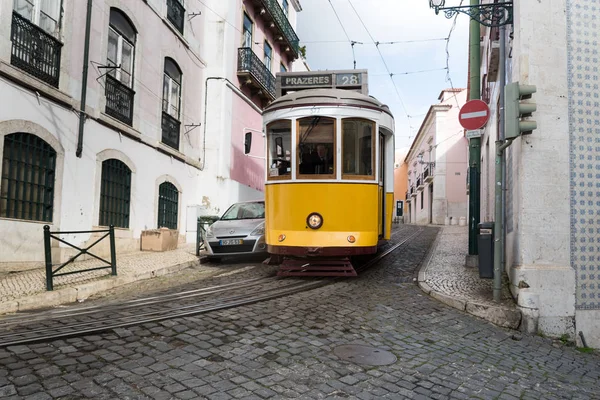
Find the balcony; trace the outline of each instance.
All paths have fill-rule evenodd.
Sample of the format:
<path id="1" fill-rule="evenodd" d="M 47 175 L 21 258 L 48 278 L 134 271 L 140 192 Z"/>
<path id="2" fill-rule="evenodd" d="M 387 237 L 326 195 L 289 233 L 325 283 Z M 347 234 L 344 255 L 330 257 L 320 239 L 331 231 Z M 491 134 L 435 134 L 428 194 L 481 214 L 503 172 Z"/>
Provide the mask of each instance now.
<path id="1" fill-rule="evenodd" d="M 180 129 L 180 122 L 176 119 L 167 113 L 163 111 L 162 114 L 162 120 L 161 124 L 162 130 L 162 143 L 171 147 L 179 151 Z"/>
<path id="2" fill-rule="evenodd" d="M 11 57 L 11 64 L 31 75 L 57 88 L 59 85 L 59 80 L 62 44 L 55 38 L 17 13 L 13 11 L 11 33 L 12 48 Z"/>
<path id="3" fill-rule="evenodd" d="M 417 179 L 417 185 L 416 183 L 417 189 L 417 191 L 422 191 L 424 188 L 424 181 L 422 177 L 422 176 Z"/>
<path id="4" fill-rule="evenodd" d="M 424 182 L 427 183 L 432 182 L 434 177 L 433 174 L 433 166 L 427 166 L 423 174 Z"/>
<path id="5" fill-rule="evenodd" d="M 274 30 L 274 38 L 283 45 L 282 48 L 285 51 L 291 51 L 294 60 L 299 57 L 299 39 L 296 34 L 284 12 L 277 0 L 250 0 L 255 6 L 256 15 L 260 15 L 265 21 L 265 25 Z"/>
<path id="6" fill-rule="evenodd" d="M 184 25 L 185 9 L 179 0 L 167 0 L 167 18 L 176 28 L 183 35 Z"/>
<path id="7" fill-rule="evenodd" d="M 412 199 L 408 190 L 406 193 L 406 203 L 410 203 Z"/>
<path id="8" fill-rule="evenodd" d="M 237 76 L 245 80 L 245 84 L 250 87 L 253 95 L 257 94 L 271 101 L 275 99 L 276 79 L 271 73 L 260 59 L 256 55 L 251 48 L 238 48 L 238 69 Z"/>
<path id="9" fill-rule="evenodd" d="M 111 116 L 130 126 L 132 125 L 133 109 L 133 103 L 135 92 L 110 75 L 106 75 L 105 96 L 106 94 L 106 113 Z"/>
<path id="10" fill-rule="evenodd" d="M 417 193 L 417 191 L 416 191 L 414 186 L 413 185 L 410 189 L 410 193 L 411 197 L 416 197 Z"/>

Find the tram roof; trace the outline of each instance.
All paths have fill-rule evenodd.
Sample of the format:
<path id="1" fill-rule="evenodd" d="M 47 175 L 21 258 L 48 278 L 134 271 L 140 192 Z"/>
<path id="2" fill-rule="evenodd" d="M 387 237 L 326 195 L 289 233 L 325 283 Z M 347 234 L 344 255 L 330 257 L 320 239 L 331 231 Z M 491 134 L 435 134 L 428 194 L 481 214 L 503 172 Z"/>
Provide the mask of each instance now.
<path id="1" fill-rule="evenodd" d="M 393 116 L 388 106 L 382 103 L 372 96 L 368 96 L 361 93 L 349 90 L 328 88 L 324 89 L 308 89 L 286 94 L 273 101 L 269 106 L 264 109 L 264 113 L 278 109 L 300 106 L 310 106 L 315 105 L 330 106 L 338 106 L 340 105 L 376 109 L 385 112 L 393 117 Z"/>

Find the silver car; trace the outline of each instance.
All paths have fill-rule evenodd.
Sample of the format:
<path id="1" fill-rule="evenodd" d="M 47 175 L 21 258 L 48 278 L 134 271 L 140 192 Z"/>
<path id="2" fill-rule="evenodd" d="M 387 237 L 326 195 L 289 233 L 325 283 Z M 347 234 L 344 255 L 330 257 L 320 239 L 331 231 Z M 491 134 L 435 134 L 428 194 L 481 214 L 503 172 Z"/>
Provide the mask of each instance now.
<path id="1" fill-rule="evenodd" d="M 267 256 L 265 237 L 265 205 L 264 201 L 248 201 L 233 204 L 223 215 L 220 219 L 216 221 L 207 229 L 205 244 L 209 255 L 208 259 L 212 261 L 219 261 L 221 257 L 228 256 L 259 254 L 263 253 Z"/>

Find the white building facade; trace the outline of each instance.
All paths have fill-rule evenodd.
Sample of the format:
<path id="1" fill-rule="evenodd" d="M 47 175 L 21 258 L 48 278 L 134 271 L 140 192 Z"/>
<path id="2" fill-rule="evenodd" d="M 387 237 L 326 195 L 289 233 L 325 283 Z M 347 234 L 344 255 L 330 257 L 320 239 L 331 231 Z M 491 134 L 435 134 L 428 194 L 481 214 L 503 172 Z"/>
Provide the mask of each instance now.
<path id="1" fill-rule="evenodd" d="M 208 1 L 205 5 L 177 0 L 43 0 L 0 0 L 0 156 L 0 270 L 20 270 L 42 266 L 44 261 L 43 226 L 47 224 L 52 231 L 89 231 L 114 226 L 118 253 L 140 250 L 140 236 L 143 231 L 163 227 L 177 231 L 181 242 L 195 240 L 197 213 L 220 214 L 233 202 L 261 196 L 262 184 L 237 173 L 247 165 L 232 165 L 236 147 L 243 148 L 243 140 L 236 141 L 232 131 L 235 120 L 244 128 L 260 127 L 261 109 L 270 100 L 250 91 L 237 79 L 240 45 L 243 35 L 242 15 L 248 3 L 253 9 L 261 4 L 280 11 L 288 7 L 289 24 L 295 24 L 297 2 Z M 276 37 L 273 41 L 271 60 L 290 66 L 298 58 L 295 51 L 288 57 L 284 39 Z M 68 241 L 80 247 L 92 244 L 96 234 L 74 234 L 67 237 Z M 53 260 L 64 260 L 74 253 L 68 247 L 53 240 Z M 253 115 L 238 112 L 234 103 L 236 97 L 253 111 Z M 108 248 L 99 248 L 99 254 L 107 254 Z M 255 164 L 263 169 L 262 162 L 258 157 Z M 264 34 L 275 36 L 277 28 Z"/>
<path id="2" fill-rule="evenodd" d="M 408 222 L 418 224 L 433 224 L 438 225 L 459 224 L 461 220 L 466 222 L 467 210 L 466 175 L 468 143 L 458 119 L 458 113 L 466 100 L 466 89 L 446 89 L 440 93 L 438 104 L 431 105 L 404 161 L 408 166 L 408 181 L 406 197 L 408 212 Z"/>
<path id="3" fill-rule="evenodd" d="M 506 81 L 537 86 L 537 91 L 530 100 L 538 105 L 532 117 L 538 124 L 532 134 L 518 137 L 507 150 L 506 209 L 506 268 L 512 293 L 524 314 L 524 329 L 556 337 L 566 335 L 583 346 L 582 335 L 589 347 L 600 347 L 600 204 L 599 118 L 598 53 L 597 44 L 589 38 L 600 36 L 600 26 L 594 22 L 600 17 L 600 2 L 585 0 L 560 0 L 549 2 L 514 2 L 514 26 L 507 26 L 506 38 L 507 48 Z M 499 45 L 498 30 L 485 29 L 482 53 L 482 98 L 488 101 L 493 115 L 498 115 L 499 78 L 497 74 Z M 491 119 L 482 138 L 482 219 L 493 217 L 494 153 L 498 125 Z"/>

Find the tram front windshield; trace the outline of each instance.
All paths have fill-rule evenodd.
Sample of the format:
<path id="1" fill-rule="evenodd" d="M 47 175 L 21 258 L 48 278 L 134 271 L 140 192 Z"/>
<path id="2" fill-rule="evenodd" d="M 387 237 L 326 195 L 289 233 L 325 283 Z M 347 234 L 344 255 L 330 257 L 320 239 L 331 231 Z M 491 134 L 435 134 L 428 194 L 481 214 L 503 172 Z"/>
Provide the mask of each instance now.
<path id="1" fill-rule="evenodd" d="M 297 179 L 335 179 L 337 175 L 337 155 L 341 156 L 341 173 L 342 179 L 363 179 L 372 180 L 375 176 L 375 149 L 376 145 L 375 122 L 366 119 L 356 118 L 341 118 L 342 139 L 340 144 L 336 141 L 336 126 L 338 122 L 335 118 L 320 116 L 303 117 L 297 120 L 296 149 L 297 156 L 295 162 L 292 158 L 292 120 L 280 120 L 271 122 L 267 127 L 267 150 L 268 180 L 274 180 L 281 179 L 286 180 L 291 178 L 293 169 L 295 169 Z"/>

